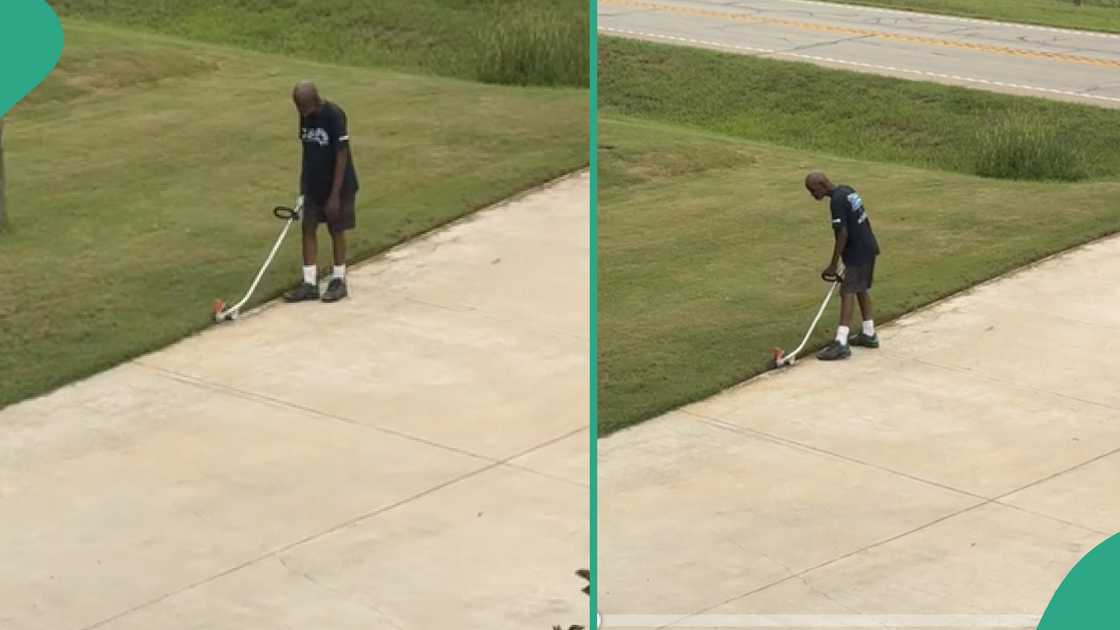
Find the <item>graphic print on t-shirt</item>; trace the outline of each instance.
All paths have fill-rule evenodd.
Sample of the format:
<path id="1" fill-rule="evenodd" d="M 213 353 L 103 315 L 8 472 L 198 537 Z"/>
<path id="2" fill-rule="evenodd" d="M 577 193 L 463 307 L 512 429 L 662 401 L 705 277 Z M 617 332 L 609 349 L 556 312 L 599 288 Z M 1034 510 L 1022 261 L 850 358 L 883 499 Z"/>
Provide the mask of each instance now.
<path id="1" fill-rule="evenodd" d="M 838 231 L 846 228 L 848 235 L 846 247 L 841 256 L 847 266 L 870 263 L 879 253 L 879 246 L 871 228 L 868 212 L 861 197 L 855 190 L 848 186 L 840 185 L 831 193 L 831 220 L 834 230 Z"/>
<path id="2" fill-rule="evenodd" d="M 332 191 L 338 154 L 341 146 L 349 141 L 348 121 L 345 112 L 336 104 L 326 101 L 317 113 L 300 118 L 299 136 L 303 147 L 303 158 L 301 180 L 301 193 L 320 203 L 324 202 Z M 358 183 L 354 163 L 353 155 L 350 155 L 345 169 L 341 193 L 349 194 L 358 191 Z"/>
<path id="3" fill-rule="evenodd" d="M 302 128 L 302 140 L 305 142 L 312 142 L 317 144 L 322 147 L 327 147 L 330 143 L 330 137 L 326 130 L 320 127 L 321 128 Z"/>
<path id="4" fill-rule="evenodd" d="M 858 193 L 854 192 L 846 196 L 853 213 L 858 213 L 856 220 L 856 224 L 862 224 L 866 222 L 868 218 L 866 208 L 863 207 L 863 203 Z"/>

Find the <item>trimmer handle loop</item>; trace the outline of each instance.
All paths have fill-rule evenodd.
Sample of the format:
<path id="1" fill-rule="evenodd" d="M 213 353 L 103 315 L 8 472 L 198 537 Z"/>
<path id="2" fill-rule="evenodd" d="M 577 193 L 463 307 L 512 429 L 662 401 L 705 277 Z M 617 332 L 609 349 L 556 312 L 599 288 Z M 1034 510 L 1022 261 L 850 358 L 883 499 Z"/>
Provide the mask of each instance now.
<path id="1" fill-rule="evenodd" d="M 298 209 L 294 209 L 282 206 L 278 206 L 273 209 L 273 213 L 278 219 L 285 220 L 298 220 L 300 216 L 300 213 Z"/>
<path id="2" fill-rule="evenodd" d="M 826 272 L 821 275 L 822 280 L 832 283 L 843 282 L 843 276 L 839 273 L 828 273 Z"/>

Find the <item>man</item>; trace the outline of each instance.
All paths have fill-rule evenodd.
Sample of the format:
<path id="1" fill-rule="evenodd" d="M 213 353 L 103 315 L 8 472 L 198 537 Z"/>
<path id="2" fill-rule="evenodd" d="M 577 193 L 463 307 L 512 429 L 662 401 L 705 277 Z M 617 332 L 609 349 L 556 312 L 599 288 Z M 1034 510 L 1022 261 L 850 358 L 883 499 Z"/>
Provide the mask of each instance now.
<path id="1" fill-rule="evenodd" d="M 850 355 L 850 345 L 872 348 L 880 347 L 874 325 L 870 290 L 872 285 L 876 258 L 880 252 L 866 209 L 860 196 L 849 186 L 834 186 L 824 173 L 813 172 L 806 177 L 805 186 L 816 200 L 830 198 L 832 227 L 835 235 L 834 252 L 829 266 L 822 272 L 822 277 L 836 274 L 839 260 L 843 260 L 845 267 L 844 277 L 841 287 L 841 317 L 835 340 L 818 354 L 820 360 L 847 359 Z M 851 320 L 855 301 L 858 302 L 863 319 L 861 332 L 849 340 Z"/>
<path id="2" fill-rule="evenodd" d="M 295 86 L 292 97 L 300 119 L 300 135 L 303 151 L 300 191 L 304 204 L 302 219 L 303 285 L 285 294 L 285 299 L 290 302 L 320 299 L 317 272 L 317 228 L 320 223 L 327 223 L 333 245 L 333 274 L 321 299 L 325 302 L 334 302 L 347 297 L 346 270 L 346 232 L 356 226 L 355 205 L 358 183 L 349 146 L 349 134 L 346 114 L 338 105 L 322 99 L 315 85 L 305 81 Z"/>

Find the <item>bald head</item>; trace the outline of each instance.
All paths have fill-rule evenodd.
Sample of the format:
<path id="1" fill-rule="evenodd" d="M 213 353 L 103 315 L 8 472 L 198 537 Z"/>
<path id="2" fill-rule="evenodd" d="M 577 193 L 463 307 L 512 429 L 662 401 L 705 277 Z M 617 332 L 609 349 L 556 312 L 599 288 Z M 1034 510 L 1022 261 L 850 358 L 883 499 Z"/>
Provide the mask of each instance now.
<path id="1" fill-rule="evenodd" d="M 322 105 L 322 101 L 317 88 L 314 83 L 307 81 L 302 81 L 294 87 L 292 96 L 296 107 L 302 116 L 307 116 L 312 115 L 318 112 Z"/>
<path id="2" fill-rule="evenodd" d="M 831 194 L 834 189 L 834 185 L 823 172 L 815 171 L 807 175 L 805 181 L 805 188 L 812 194 L 815 199 L 819 200 Z"/>

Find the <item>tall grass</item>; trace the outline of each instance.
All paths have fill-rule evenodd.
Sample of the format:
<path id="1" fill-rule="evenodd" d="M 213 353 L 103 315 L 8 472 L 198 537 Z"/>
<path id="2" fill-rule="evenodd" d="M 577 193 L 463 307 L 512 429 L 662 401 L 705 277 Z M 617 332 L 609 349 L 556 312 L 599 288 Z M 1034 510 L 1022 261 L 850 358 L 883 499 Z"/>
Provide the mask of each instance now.
<path id="1" fill-rule="evenodd" d="M 1087 154 L 1067 139 L 1060 137 L 1054 127 L 1037 117 L 1017 112 L 1006 115 L 994 124 L 983 126 L 976 135 L 973 171 L 983 177 L 1013 180 L 1056 181 L 1080 181 L 1088 176 Z"/>
<path id="2" fill-rule="evenodd" d="M 821 68 L 803 63 L 767 59 L 607 37 L 600 40 L 599 111 L 699 128 L 740 138 L 784 145 L 823 154 L 1003 178 L 1045 180 L 1110 179 L 1120 178 L 1120 110 L 1001 94 L 944 85 Z"/>
<path id="3" fill-rule="evenodd" d="M 588 86 L 588 2 L 579 0 L 220 0 L 47 0 L 64 17 L 106 22 L 210 42 L 338 64 L 386 67 L 407 71 L 514 85 L 558 85 L 582 87 Z"/>
<path id="4" fill-rule="evenodd" d="M 589 25 L 586 13 L 581 16 L 557 12 L 526 11 L 522 9 L 509 11 L 493 24 L 477 31 L 477 78 L 482 82 L 514 85 L 575 86 L 589 86 Z"/>

